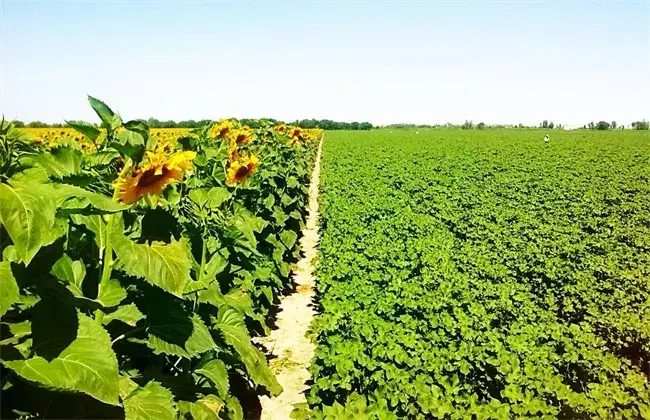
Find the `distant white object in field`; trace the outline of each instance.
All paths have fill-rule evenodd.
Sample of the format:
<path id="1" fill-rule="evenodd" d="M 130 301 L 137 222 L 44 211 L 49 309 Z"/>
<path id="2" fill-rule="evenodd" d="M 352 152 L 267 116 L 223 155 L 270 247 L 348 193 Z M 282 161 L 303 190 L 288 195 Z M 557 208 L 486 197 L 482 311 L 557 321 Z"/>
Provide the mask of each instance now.
<path id="1" fill-rule="evenodd" d="M 547 133 L 544 138 L 544 140 L 547 144 L 549 141 L 549 137 Z"/>
<path id="2" fill-rule="evenodd" d="M 417 130 L 415 134 L 419 134 L 419 130 L 418 132 Z"/>

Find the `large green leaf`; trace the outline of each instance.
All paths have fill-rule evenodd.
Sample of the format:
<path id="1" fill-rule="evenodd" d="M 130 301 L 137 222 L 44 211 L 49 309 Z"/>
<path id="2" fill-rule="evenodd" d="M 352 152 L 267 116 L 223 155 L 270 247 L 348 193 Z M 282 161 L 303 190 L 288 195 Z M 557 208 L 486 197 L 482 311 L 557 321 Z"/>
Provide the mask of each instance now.
<path id="1" fill-rule="evenodd" d="M 81 121 L 66 121 L 67 124 L 75 130 L 82 134 L 89 139 L 94 142 L 100 137 L 101 131 L 95 125 L 91 124 Z"/>
<path id="2" fill-rule="evenodd" d="M 177 411 L 173 395 L 170 391 L 157 382 L 151 381 L 144 386 L 131 391 L 128 396 L 124 398 L 125 416 L 126 420 L 176 420 Z"/>
<path id="3" fill-rule="evenodd" d="M 127 130 L 135 132 L 142 136 L 145 142 L 145 144 L 149 137 L 149 127 L 147 123 L 143 121 L 137 120 L 130 120 L 132 121 L 124 122 L 124 126 Z"/>
<path id="4" fill-rule="evenodd" d="M 26 360 L 2 361 L 6 366 L 25 379 L 38 383 L 47 387 L 61 390 L 82 392 L 108 404 L 119 405 L 118 374 L 117 358 L 111 347 L 111 341 L 107 332 L 99 325 L 85 315 L 77 313 L 78 327 L 74 340 L 55 357 L 49 361 L 44 357 L 36 356 Z M 46 353 L 50 350 L 47 346 L 59 346 L 59 342 L 50 340 L 41 344 L 41 352 Z M 55 354 L 59 350 L 53 347 L 52 349 Z"/>
<path id="5" fill-rule="evenodd" d="M 193 189 L 189 194 L 190 199 L 200 206 L 203 206 L 213 210 L 218 209 L 220 205 L 231 197 L 231 193 L 226 188 L 220 187 L 214 187 L 209 189 L 205 188 Z"/>
<path id="6" fill-rule="evenodd" d="M 226 303 L 223 293 L 222 293 L 218 282 L 214 281 L 203 290 L 200 290 L 197 295 L 199 303 L 208 303 L 214 306 L 218 309 L 219 308 Z"/>
<path id="7" fill-rule="evenodd" d="M 59 203 L 60 212 L 68 214 L 73 214 L 85 211 L 89 208 L 94 209 L 102 213 L 113 213 L 126 210 L 127 207 L 109 197 L 99 193 L 92 192 L 76 186 L 64 184 L 55 184 L 54 188 L 57 193 L 57 199 Z"/>
<path id="8" fill-rule="evenodd" d="M 195 370 L 195 373 L 204 376 L 212 382 L 216 388 L 220 396 L 225 397 L 228 395 L 229 384 L 227 368 L 222 360 L 214 359 L 203 364 Z"/>
<path id="9" fill-rule="evenodd" d="M 109 144 L 111 147 L 117 150 L 124 155 L 129 157 L 136 162 L 140 161 L 144 153 L 146 146 L 146 139 L 144 136 L 137 132 L 129 130 L 125 130 L 118 133 L 115 137 L 115 141 Z"/>
<path id="10" fill-rule="evenodd" d="M 113 149 L 107 149 L 100 152 L 98 152 L 85 156 L 85 160 L 89 166 L 102 166 L 110 164 L 114 160 L 121 156 L 118 151 Z"/>
<path id="11" fill-rule="evenodd" d="M 120 397 L 123 401 L 132 393 L 139 388 L 139 385 L 130 378 L 131 377 L 121 375 L 119 381 L 119 393 Z"/>
<path id="12" fill-rule="evenodd" d="M 282 388 L 269 368 L 263 353 L 253 346 L 247 329 L 242 314 L 236 310 L 226 306 L 222 306 L 219 310 L 216 325 L 227 343 L 233 347 L 246 367 L 248 373 L 253 381 L 258 384 L 266 387 L 273 395 L 277 395 L 282 392 Z"/>
<path id="13" fill-rule="evenodd" d="M 100 284 L 98 294 L 96 300 L 105 307 L 110 307 L 118 305 L 127 295 L 126 291 L 121 285 L 119 281 L 115 279 L 110 278 Z"/>
<path id="14" fill-rule="evenodd" d="M 207 303 L 212 305 L 218 309 L 224 305 L 231 307 L 245 314 L 252 319 L 258 321 L 265 331 L 267 327 L 265 322 L 264 317 L 254 311 L 252 299 L 249 294 L 239 287 L 232 288 L 226 295 L 222 294 L 218 282 L 211 282 L 206 289 L 200 290 L 197 294 L 199 303 Z"/>
<path id="15" fill-rule="evenodd" d="M 102 320 L 102 324 L 106 325 L 115 320 L 118 320 L 123 322 L 130 326 L 135 326 L 137 322 L 145 317 L 139 310 L 135 304 L 130 304 L 121 306 L 115 311 L 105 315 Z"/>
<path id="16" fill-rule="evenodd" d="M 207 327 L 198 315 L 185 308 L 185 302 L 166 293 L 157 288 L 150 288 L 147 294 L 146 322 L 148 326 L 148 337 L 147 344 L 156 353 L 176 355 L 187 357 L 193 357 L 210 350 L 216 350 L 216 345 Z"/>
<path id="17" fill-rule="evenodd" d="M 82 284 L 86 274 L 86 268 L 83 261 L 73 261 L 68 255 L 64 253 L 61 258 L 58 259 L 49 272 L 60 280 L 66 283 L 66 287 L 70 290 L 75 297 L 84 297 L 82 289 Z"/>
<path id="18" fill-rule="evenodd" d="M 20 339 L 25 336 L 31 334 L 31 321 L 25 321 L 17 323 L 9 323 L 8 326 L 12 335 L 13 336 L 0 341 L 0 345 L 15 344 L 21 341 Z"/>
<path id="19" fill-rule="evenodd" d="M 210 259 L 207 263 L 204 268 L 204 272 L 202 278 L 208 283 L 214 281 L 216 276 L 221 273 L 225 270 L 229 263 L 228 259 L 224 257 L 221 253 L 217 252 Z"/>
<path id="20" fill-rule="evenodd" d="M 14 303 L 18 301 L 19 295 L 19 290 L 15 279 L 11 269 L 11 262 L 4 261 L 0 263 L 0 285 L 3 287 L 0 287 L 0 316 L 4 315 Z"/>
<path id="21" fill-rule="evenodd" d="M 280 237 L 283 243 L 286 247 L 287 249 L 291 250 L 296 242 L 297 238 L 297 236 L 296 232 L 289 230 L 284 230 L 280 235 Z"/>
<path id="22" fill-rule="evenodd" d="M 191 281 L 190 272 L 190 263 L 187 246 L 188 240 L 184 238 L 179 241 L 173 241 L 169 245 L 162 242 L 153 242 L 149 244 L 139 244 L 129 239 L 121 233 L 116 233 L 111 236 L 114 249 L 119 259 L 117 267 L 128 274 L 145 279 L 149 283 L 177 296 L 181 296 L 186 285 Z"/>
<path id="23" fill-rule="evenodd" d="M 156 354 L 167 354 L 186 357 L 190 358 L 211 350 L 215 350 L 217 347 L 208 329 L 199 316 L 195 314 L 188 318 L 185 314 L 181 314 L 171 309 L 168 313 L 164 323 L 161 323 L 161 317 L 150 315 L 147 319 L 150 326 L 149 330 L 148 345 Z"/>
<path id="24" fill-rule="evenodd" d="M 225 399 L 228 414 L 228 418 L 234 420 L 243 420 L 243 410 L 239 401 L 236 397 L 232 396 Z"/>
<path id="25" fill-rule="evenodd" d="M 180 412 L 184 414 L 189 414 L 193 420 L 215 420 L 219 419 L 217 414 L 218 412 L 224 404 L 223 402 L 214 397 L 214 399 L 208 401 L 200 400 L 196 402 L 183 401 L 179 401 L 178 406 Z"/>
<path id="26" fill-rule="evenodd" d="M 113 131 L 120 127 L 122 123 L 121 118 L 114 112 L 102 101 L 88 95 L 88 100 L 90 104 L 100 118 L 102 122 L 102 126 L 108 130 Z"/>
<path id="27" fill-rule="evenodd" d="M 202 279 L 188 283 L 184 291 L 184 294 L 189 294 L 203 289 L 207 289 L 209 284 L 213 283 L 216 276 L 224 270 L 229 265 L 229 261 L 219 253 L 215 253 L 205 265 Z M 196 267 L 196 270 L 200 270 L 200 267 Z"/>
<path id="28" fill-rule="evenodd" d="M 50 184 L 43 184 L 32 182 L 14 182 L 13 185 L 0 184 L 0 220 L 5 227 L 14 244 L 16 253 L 22 262 L 29 264 L 40 248 L 51 243 L 65 233 L 66 222 L 56 218 L 56 192 Z"/>
<path id="29" fill-rule="evenodd" d="M 62 179 L 67 176 L 76 175 L 81 172 L 82 152 L 69 147 L 62 147 L 50 152 L 42 153 L 34 156 L 30 156 L 21 160 L 25 164 L 33 166 L 38 166 L 44 169 L 51 178 Z"/>

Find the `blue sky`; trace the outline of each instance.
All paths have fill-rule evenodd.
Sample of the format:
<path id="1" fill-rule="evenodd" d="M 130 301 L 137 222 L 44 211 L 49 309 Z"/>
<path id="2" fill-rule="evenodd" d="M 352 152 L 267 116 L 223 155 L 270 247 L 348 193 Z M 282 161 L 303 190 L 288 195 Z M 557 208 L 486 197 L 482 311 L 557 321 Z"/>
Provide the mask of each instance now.
<path id="1" fill-rule="evenodd" d="M 95 119 L 85 99 L 86 92 L 105 101 L 125 118 L 192 119 L 231 117 L 324 118 L 348 121 L 436 123 L 471 121 L 538 124 L 543 118 L 574 126 L 601 119 L 628 122 L 650 117 L 650 1 L 464 1 L 192 1 L 127 1 L 2 0 L 0 69 L 1 73 L 0 110 L 7 118 L 60 122 L 66 119 Z"/>

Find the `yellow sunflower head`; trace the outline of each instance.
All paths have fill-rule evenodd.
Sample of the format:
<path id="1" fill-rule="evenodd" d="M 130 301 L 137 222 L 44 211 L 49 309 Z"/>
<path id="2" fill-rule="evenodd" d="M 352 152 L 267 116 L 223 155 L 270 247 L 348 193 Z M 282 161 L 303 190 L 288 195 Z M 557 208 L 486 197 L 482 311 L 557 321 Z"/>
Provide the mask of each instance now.
<path id="1" fill-rule="evenodd" d="M 147 152 L 147 162 L 143 164 L 130 174 L 122 174 L 113 184 L 118 198 L 122 203 L 129 204 L 135 203 L 141 197 L 148 194 L 160 195 L 164 187 L 169 183 L 182 180 L 184 174 L 192 168 L 192 161 L 195 157 L 196 153 L 192 151 L 184 151 L 168 155 L 161 153 L 157 153 Z"/>
<path id="2" fill-rule="evenodd" d="M 226 181 L 228 185 L 233 185 L 239 182 L 243 182 L 247 178 L 253 174 L 260 160 L 254 155 L 246 155 L 238 158 L 230 163 L 226 172 Z"/>
<path id="3" fill-rule="evenodd" d="M 253 130 L 247 126 L 231 130 L 229 134 L 231 141 L 236 146 L 240 146 L 251 141 L 253 137 Z"/>
<path id="4" fill-rule="evenodd" d="M 290 135 L 288 136 L 294 139 L 300 139 L 302 135 L 302 129 L 299 127 L 291 127 L 288 134 Z"/>
<path id="5" fill-rule="evenodd" d="M 228 137 L 229 133 L 234 129 L 234 125 L 233 121 L 229 120 L 223 120 L 212 126 L 210 133 L 212 138 L 216 139 L 220 139 Z"/>
<path id="6" fill-rule="evenodd" d="M 277 133 L 282 134 L 286 134 L 287 130 L 287 128 L 285 124 L 279 124 L 273 127 L 273 128 Z"/>

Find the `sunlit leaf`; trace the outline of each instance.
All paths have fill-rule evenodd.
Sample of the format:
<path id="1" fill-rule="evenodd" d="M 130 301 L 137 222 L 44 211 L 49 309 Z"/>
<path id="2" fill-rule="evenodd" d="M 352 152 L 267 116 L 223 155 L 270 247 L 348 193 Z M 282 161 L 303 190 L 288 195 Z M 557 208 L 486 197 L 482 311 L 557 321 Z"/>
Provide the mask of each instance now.
<path id="1" fill-rule="evenodd" d="M 11 263 L 4 261 L 0 262 L 0 283 L 3 287 L 0 287 L 0 316 L 4 315 L 19 298 L 19 290 L 15 279 L 11 269 Z"/>
<path id="2" fill-rule="evenodd" d="M 265 386 L 274 396 L 282 392 L 282 388 L 279 384 L 267 365 L 265 355 L 252 345 L 248 331 L 244 323 L 243 315 L 234 309 L 224 306 L 219 308 L 217 321 L 215 325 L 221 332 L 226 342 L 234 348 L 246 367 L 248 373 L 253 381 L 258 384 Z"/>
<path id="3" fill-rule="evenodd" d="M 143 387 L 132 390 L 124 400 L 125 416 L 126 420 L 176 420 L 177 412 L 176 406 L 173 395 L 169 390 L 165 388 L 159 383 L 151 381 Z"/>
<path id="4" fill-rule="evenodd" d="M 85 315 L 79 313 L 76 337 L 58 356 L 48 361 L 44 357 L 36 356 L 26 360 L 3 361 L 3 364 L 25 379 L 38 383 L 46 387 L 62 390 L 83 392 L 103 402 L 114 405 L 119 405 L 118 375 L 117 359 L 111 347 L 111 341 L 107 332 L 99 325 Z M 42 345 L 50 345 L 48 342 Z"/>

